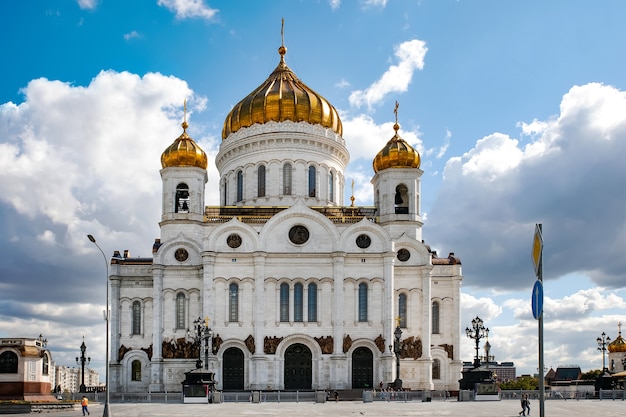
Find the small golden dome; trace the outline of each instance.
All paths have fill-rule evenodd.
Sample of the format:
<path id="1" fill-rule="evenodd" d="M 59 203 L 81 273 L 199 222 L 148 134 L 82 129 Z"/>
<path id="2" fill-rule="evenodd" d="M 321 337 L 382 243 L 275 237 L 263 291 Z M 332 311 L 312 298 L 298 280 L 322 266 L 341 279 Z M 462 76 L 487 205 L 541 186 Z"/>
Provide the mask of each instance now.
<path id="1" fill-rule="evenodd" d="M 626 352 L 626 341 L 622 338 L 621 333 L 621 331 L 617 338 L 608 345 L 608 351 L 611 352 Z"/>
<path id="2" fill-rule="evenodd" d="M 185 132 L 188 125 L 186 120 L 182 123 L 183 133 L 161 154 L 161 160 L 162 168 L 173 167 L 196 167 L 204 169 L 207 169 L 208 163 L 207 155 L 191 137 Z"/>
<path id="3" fill-rule="evenodd" d="M 393 127 L 396 133 L 394 135 L 387 143 L 385 147 L 378 153 L 373 161 L 373 168 L 375 173 L 388 168 L 420 168 L 420 155 L 414 148 L 398 135 L 398 131 L 400 127 L 396 121 Z"/>
<path id="4" fill-rule="evenodd" d="M 289 121 L 298 122 L 302 121 L 332 129 L 336 133 L 342 136 L 342 124 L 337 111 L 327 100 L 300 81 L 286 64 L 284 59 L 287 49 L 282 44 L 278 51 L 280 55 L 280 62 L 264 83 L 235 105 L 225 119 L 222 134 L 223 140 L 240 129 L 251 126 L 257 123 L 262 124 L 272 121 L 278 122 Z"/>

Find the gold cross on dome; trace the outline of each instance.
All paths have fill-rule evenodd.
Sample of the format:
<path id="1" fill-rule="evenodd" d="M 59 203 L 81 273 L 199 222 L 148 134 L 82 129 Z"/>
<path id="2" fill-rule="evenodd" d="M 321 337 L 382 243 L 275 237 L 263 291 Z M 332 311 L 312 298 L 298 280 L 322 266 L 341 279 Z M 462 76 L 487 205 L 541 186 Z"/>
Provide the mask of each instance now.
<path id="1" fill-rule="evenodd" d="M 399 104 L 397 100 L 395 103 L 394 113 L 395 115 L 395 119 L 396 125 L 398 122 L 398 112 Z"/>

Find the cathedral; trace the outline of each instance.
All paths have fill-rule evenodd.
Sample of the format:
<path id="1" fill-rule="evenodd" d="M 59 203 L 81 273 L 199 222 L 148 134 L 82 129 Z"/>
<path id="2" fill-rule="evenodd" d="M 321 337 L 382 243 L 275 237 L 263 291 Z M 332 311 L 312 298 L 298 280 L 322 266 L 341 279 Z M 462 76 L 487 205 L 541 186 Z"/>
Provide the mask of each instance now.
<path id="1" fill-rule="evenodd" d="M 336 107 L 298 78 L 285 62 L 287 49 L 280 45 L 278 65 L 266 80 L 234 106 L 224 121 L 221 145 L 214 161 L 219 174 L 220 206 L 204 206 L 208 156 L 188 134 L 186 114 L 180 136 L 161 154 L 162 208 L 159 237 L 154 241 L 152 258 L 132 258 L 128 252 L 116 252 L 111 260 L 111 360 L 109 366 L 111 392 L 151 392 L 180 391 L 186 373 L 198 368 L 214 374 L 218 390 L 304 390 L 369 389 L 400 382 L 405 390 L 458 390 L 462 367 L 460 356 L 460 300 L 462 279 L 461 262 L 453 253 L 441 258 L 422 239 L 420 154 L 400 136 L 396 104 L 394 132 L 381 139 L 382 150 L 373 157 L 373 206 L 342 205 L 346 180 L 344 172 L 350 159 Z"/>

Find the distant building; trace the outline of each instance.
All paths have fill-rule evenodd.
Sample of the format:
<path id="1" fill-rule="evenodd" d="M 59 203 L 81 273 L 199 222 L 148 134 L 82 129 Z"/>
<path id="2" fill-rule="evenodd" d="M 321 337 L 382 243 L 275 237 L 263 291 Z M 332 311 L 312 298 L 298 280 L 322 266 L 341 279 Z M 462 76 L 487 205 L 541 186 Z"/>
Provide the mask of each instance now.
<path id="1" fill-rule="evenodd" d="M 57 391 L 64 392 L 80 392 L 81 376 L 81 367 L 56 366 L 56 380 L 55 384 Z M 99 373 L 93 369 L 87 368 L 85 370 L 85 386 L 87 387 L 87 391 L 93 391 L 98 390 L 100 385 L 99 378 Z"/>
<path id="2" fill-rule="evenodd" d="M 580 380 L 582 376 L 581 368 L 576 365 L 562 365 L 557 367 L 554 377 L 553 381 L 554 383 L 565 382 Z"/>
<path id="3" fill-rule="evenodd" d="M 50 396 L 54 379 L 54 368 L 52 364 L 50 351 L 46 347 L 47 341 L 41 336 L 37 338 L 0 338 L 0 399 L 40 400 Z"/>
<path id="4" fill-rule="evenodd" d="M 494 372 L 497 378 L 497 382 L 504 382 L 516 379 L 516 368 L 513 362 L 503 362 L 499 363 L 495 361 L 489 362 L 481 362 L 481 368 L 488 369 Z M 467 371 L 473 369 L 473 362 L 463 362 L 463 371 Z"/>
<path id="5" fill-rule="evenodd" d="M 621 328 L 622 324 L 620 322 L 618 325 L 618 335 L 608 346 L 608 361 L 607 365 L 609 372 L 614 373 L 622 372 L 626 371 L 626 342 L 621 334 Z"/>

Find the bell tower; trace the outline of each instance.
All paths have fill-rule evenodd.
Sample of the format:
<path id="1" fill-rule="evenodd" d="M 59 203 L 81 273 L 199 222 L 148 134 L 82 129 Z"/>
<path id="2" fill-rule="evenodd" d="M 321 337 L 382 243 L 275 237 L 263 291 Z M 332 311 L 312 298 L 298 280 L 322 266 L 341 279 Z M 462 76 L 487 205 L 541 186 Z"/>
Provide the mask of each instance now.
<path id="1" fill-rule="evenodd" d="M 162 221 L 180 219 L 203 220 L 204 211 L 205 185 L 208 181 L 207 168 L 208 164 L 207 155 L 186 132 L 188 125 L 186 118 L 186 100 L 184 106 L 184 120 L 182 124 L 183 132 L 163 153 L 161 157 L 162 170 L 160 172 L 163 184 L 162 195 Z"/>

